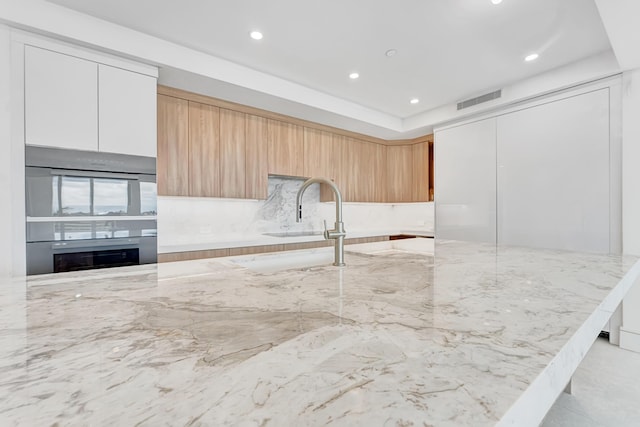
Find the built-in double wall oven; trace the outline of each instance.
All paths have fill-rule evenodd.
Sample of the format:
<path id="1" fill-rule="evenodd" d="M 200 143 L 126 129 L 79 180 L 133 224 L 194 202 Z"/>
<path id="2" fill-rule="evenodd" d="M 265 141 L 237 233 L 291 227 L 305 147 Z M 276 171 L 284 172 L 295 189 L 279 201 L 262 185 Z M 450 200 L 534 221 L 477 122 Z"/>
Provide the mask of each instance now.
<path id="1" fill-rule="evenodd" d="M 156 158 L 105 153 L 35 147 L 26 147 L 26 204 L 27 274 L 37 274 L 152 263 L 157 261 L 157 211 Z"/>

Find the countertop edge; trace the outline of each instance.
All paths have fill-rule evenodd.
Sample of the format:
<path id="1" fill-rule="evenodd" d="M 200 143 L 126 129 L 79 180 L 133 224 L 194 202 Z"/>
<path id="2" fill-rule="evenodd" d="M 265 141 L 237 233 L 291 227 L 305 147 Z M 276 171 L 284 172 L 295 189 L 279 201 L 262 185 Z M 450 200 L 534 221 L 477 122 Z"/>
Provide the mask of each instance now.
<path id="1" fill-rule="evenodd" d="M 591 347 L 604 325 L 610 318 L 614 310 L 622 301 L 635 282 L 640 276 L 640 259 L 633 266 L 568 341 L 539 375 L 507 411 L 496 425 L 500 427 L 507 426 L 538 426 L 544 419 L 548 412 L 570 381 L 573 375 Z M 527 424 L 522 424 L 525 419 Z"/>

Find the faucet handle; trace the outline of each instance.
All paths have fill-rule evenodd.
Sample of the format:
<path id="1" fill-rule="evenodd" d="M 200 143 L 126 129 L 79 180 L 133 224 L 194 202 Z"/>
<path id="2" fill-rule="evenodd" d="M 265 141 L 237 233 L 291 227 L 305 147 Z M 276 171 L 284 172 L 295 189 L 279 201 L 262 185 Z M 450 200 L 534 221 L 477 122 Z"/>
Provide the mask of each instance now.
<path id="1" fill-rule="evenodd" d="M 326 219 L 323 220 L 324 226 L 324 233 L 323 233 L 326 240 L 330 239 L 329 238 L 329 232 L 327 228 L 327 223 Z"/>

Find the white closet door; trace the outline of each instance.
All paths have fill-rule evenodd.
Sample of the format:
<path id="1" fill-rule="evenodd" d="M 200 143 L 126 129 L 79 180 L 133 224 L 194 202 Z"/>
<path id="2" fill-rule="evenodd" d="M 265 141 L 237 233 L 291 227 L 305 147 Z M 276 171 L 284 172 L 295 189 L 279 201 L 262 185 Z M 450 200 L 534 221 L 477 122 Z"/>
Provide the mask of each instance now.
<path id="1" fill-rule="evenodd" d="M 434 155 L 435 190 L 434 188 L 435 206 L 436 238 L 496 243 L 496 118 L 484 120 L 435 132 Z"/>
<path id="2" fill-rule="evenodd" d="M 498 243 L 502 244 L 596 252 L 609 252 L 609 88 L 598 90 L 497 117 Z"/>

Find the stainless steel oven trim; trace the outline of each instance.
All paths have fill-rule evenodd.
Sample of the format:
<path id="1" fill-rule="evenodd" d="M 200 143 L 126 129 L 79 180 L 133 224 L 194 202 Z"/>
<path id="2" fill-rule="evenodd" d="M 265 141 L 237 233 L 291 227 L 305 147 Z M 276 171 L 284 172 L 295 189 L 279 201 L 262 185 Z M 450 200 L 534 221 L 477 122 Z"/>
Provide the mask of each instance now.
<path id="1" fill-rule="evenodd" d="M 25 166 L 41 167 L 57 169 L 63 169 L 125 173 L 156 175 L 156 158 L 150 157 L 120 154 L 51 148 L 47 147 L 26 146 L 25 153 Z"/>
<path id="2" fill-rule="evenodd" d="M 102 248 L 115 246 L 120 247 L 127 247 L 141 244 L 139 238 L 127 238 L 123 239 L 119 238 L 113 238 L 111 239 L 101 239 L 81 240 L 57 242 L 51 244 L 51 248 L 54 250 L 64 250 L 80 248 L 86 249 L 89 248 Z"/>
<path id="3" fill-rule="evenodd" d="M 104 221 L 157 221 L 157 215 L 124 216 L 110 215 L 101 215 L 93 216 L 61 216 L 39 217 L 33 217 L 29 216 L 25 219 L 27 223 L 57 222 L 81 222 Z"/>
<path id="4" fill-rule="evenodd" d="M 115 179 L 132 180 L 136 181 L 139 180 L 139 175 L 131 173 L 132 174 L 125 173 L 107 172 L 70 169 L 50 169 L 51 175 L 55 175 L 71 177 L 77 177 L 102 178 Z"/>

